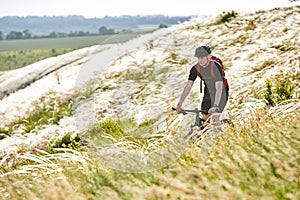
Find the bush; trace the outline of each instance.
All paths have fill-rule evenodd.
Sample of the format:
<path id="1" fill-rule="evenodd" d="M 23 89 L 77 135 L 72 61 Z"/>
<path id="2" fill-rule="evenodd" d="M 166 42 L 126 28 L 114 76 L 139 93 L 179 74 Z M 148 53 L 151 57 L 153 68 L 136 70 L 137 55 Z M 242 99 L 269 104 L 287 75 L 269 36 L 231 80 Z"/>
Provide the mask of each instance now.
<path id="1" fill-rule="evenodd" d="M 222 14 L 220 14 L 218 20 L 217 19 L 217 24 L 220 24 L 225 23 L 230 21 L 234 18 L 238 16 L 238 13 L 234 11 L 230 11 L 232 12 L 222 12 Z"/>
<path id="2" fill-rule="evenodd" d="M 66 148 L 75 150 L 80 151 L 81 149 L 81 140 L 79 136 L 77 134 L 74 139 L 73 137 L 72 139 L 71 134 L 72 133 L 68 133 L 60 139 L 55 142 L 55 143 L 50 150 L 51 153 L 52 151 L 52 149 L 55 148 Z"/>
<path id="3" fill-rule="evenodd" d="M 266 88 L 264 92 L 263 93 L 263 98 L 267 105 L 269 105 L 273 106 L 277 103 L 279 103 L 293 98 L 293 94 L 295 89 L 295 87 L 291 82 L 289 79 L 278 79 L 276 80 L 276 84 L 273 88 L 272 82 L 268 79 L 266 81 Z"/>
<path id="4" fill-rule="evenodd" d="M 101 131 L 114 137 L 114 138 L 118 138 L 118 139 L 123 137 L 124 136 L 124 132 L 121 128 L 117 122 L 111 119 L 107 119 L 107 120 L 99 124 L 99 129 L 100 127 Z"/>
<path id="5" fill-rule="evenodd" d="M 293 86 L 289 80 L 282 80 L 278 79 L 277 82 L 275 89 L 276 97 L 277 102 L 281 102 L 286 100 L 294 98 L 293 97 L 293 92 L 295 88 L 295 86 Z"/>
<path id="6" fill-rule="evenodd" d="M 273 97 L 272 87 L 272 83 L 268 78 L 266 81 L 266 89 L 263 94 L 263 97 L 267 105 L 269 105 L 274 106 Z"/>
<path id="7" fill-rule="evenodd" d="M 161 24 L 160 23 L 159 28 L 167 28 L 169 27 L 165 24 Z"/>

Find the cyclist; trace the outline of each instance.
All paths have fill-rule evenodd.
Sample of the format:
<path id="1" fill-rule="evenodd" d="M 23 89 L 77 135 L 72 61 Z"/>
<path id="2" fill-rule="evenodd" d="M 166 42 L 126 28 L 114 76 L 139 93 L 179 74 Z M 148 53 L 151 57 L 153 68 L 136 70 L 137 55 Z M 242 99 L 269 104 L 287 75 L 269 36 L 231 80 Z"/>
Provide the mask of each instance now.
<path id="1" fill-rule="evenodd" d="M 214 61 L 216 57 L 211 55 L 211 48 L 207 45 L 203 45 L 195 49 L 195 55 L 198 59 L 198 63 L 193 66 L 190 70 L 188 81 L 184 89 L 177 105 L 176 110 L 178 114 L 181 112 L 181 108 L 184 101 L 190 92 L 194 82 L 198 75 L 204 82 L 204 94 L 201 105 L 201 110 L 207 111 L 203 117 L 204 120 L 207 120 L 211 114 L 218 112 L 221 113 L 224 109 L 227 103 L 228 99 L 229 87 L 226 79 L 225 78 L 225 74 L 223 70 L 221 60 Z"/>

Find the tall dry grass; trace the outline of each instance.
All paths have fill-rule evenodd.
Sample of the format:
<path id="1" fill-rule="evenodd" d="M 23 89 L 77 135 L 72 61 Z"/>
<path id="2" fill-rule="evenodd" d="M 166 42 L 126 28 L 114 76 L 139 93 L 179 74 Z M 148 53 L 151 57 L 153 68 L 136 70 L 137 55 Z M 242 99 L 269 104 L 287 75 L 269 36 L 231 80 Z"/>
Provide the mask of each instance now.
<path id="1" fill-rule="evenodd" d="M 299 145 L 300 138 L 299 134 L 300 126 L 300 118 L 274 117 L 265 115 L 266 110 L 258 110 L 245 121 L 236 122 L 234 127 L 227 127 L 225 132 L 218 137 L 208 137 L 201 143 L 188 145 L 180 158 L 168 166 L 150 173 L 126 173 L 111 169 L 103 164 L 92 154 L 88 152 L 77 152 L 73 150 L 58 149 L 57 153 L 51 154 L 41 151 L 15 156 L 19 164 L 1 170 L 1 199 L 200 199 L 299 199 L 300 168 Z M 300 114 L 298 109 L 295 116 Z"/>

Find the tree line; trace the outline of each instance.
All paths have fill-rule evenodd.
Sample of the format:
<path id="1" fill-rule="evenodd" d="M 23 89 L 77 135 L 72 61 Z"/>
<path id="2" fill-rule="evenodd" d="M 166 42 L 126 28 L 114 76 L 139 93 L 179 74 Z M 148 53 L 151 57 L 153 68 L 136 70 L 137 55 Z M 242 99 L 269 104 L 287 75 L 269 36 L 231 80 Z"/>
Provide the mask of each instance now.
<path id="1" fill-rule="evenodd" d="M 3 34 L 0 30 L 0 40 L 12 40 L 29 39 L 48 38 L 53 38 L 72 37 L 92 36 L 101 35 L 109 35 L 123 33 L 132 33 L 134 32 L 130 29 L 117 30 L 110 28 L 105 27 L 107 26 L 101 26 L 96 33 L 92 33 L 87 31 L 71 31 L 70 33 L 58 32 L 52 32 L 46 35 L 34 35 L 28 30 L 27 29 L 23 31 L 10 31 L 7 35 Z M 169 27 L 165 24 L 161 24 L 157 27 L 160 28 L 166 28 Z"/>
<path id="2" fill-rule="evenodd" d="M 34 35 L 28 30 L 27 29 L 23 31 L 11 31 L 7 34 L 6 35 L 4 34 L 0 31 L 0 40 L 11 40 L 28 39 L 47 38 L 51 38 L 70 37 L 76 37 L 87 36 L 104 35 L 108 35 L 120 33 L 131 33 L 132 31 L 128 29 L 124 29 L 120 31 L 116 31 L 115 29 L 108 28 L 104 26 L 103 26 L 98 29 L 98 32 L 93 33 L 85 31 L 73 31 L 69 33 L 59 32 L 52 32 L 46 35 Z"/>
<path id="3" fill-rule="evenodd" d="M 124 15 L 118 17 L 108 16 L 101 18 L 87 18 L 80 16 L 32 16 L 22 17 L 12 16 L 0 17 L 0 31 L 4 34 L 8 34 L 12 31 L 17 31 L 21 32 L 24 30 L 30 30 L 30 32 L 36 35 L 47 35 L 52 32 L 58 32 L 69 33 L 76 30 L 77 31 L 81 30 L 87 32 L 97 32 L 99 27 L 103 26 L 111 28 L 117 30 L 129 29 L 133 30 L 137 29 L 142 25 L 153 25 L 166 24 L 170 25 L 189 20 L 192 17 L 182 17 L 157 15 L 129 16 Z"/>

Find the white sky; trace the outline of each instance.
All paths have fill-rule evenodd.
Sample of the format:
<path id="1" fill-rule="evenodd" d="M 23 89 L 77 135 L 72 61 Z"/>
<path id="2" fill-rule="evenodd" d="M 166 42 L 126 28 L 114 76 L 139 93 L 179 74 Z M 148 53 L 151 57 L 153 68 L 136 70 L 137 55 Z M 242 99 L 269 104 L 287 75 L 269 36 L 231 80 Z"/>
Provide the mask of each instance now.
<path id="1" fill-rule="evenodd" d="M 224 11 L 229 11 L 234 10 L 240 12 L 245 12 L 266 9 L 296 5 L 300 5 L 300 1 L 292 3 L 287 0 L 104 0 L 36 0 L 3 0 L 0 4 L 0 17 L 11 15 L 20 16 L 26 16 L 30 15 L 45 16 L 70 15 L 82 15 L 89 18 L 92 17 L 117 16 L 124 15 L 146 15 L 159 14 L 171 16 L 205 15 L 210 14 L 218 14 Z"/>

